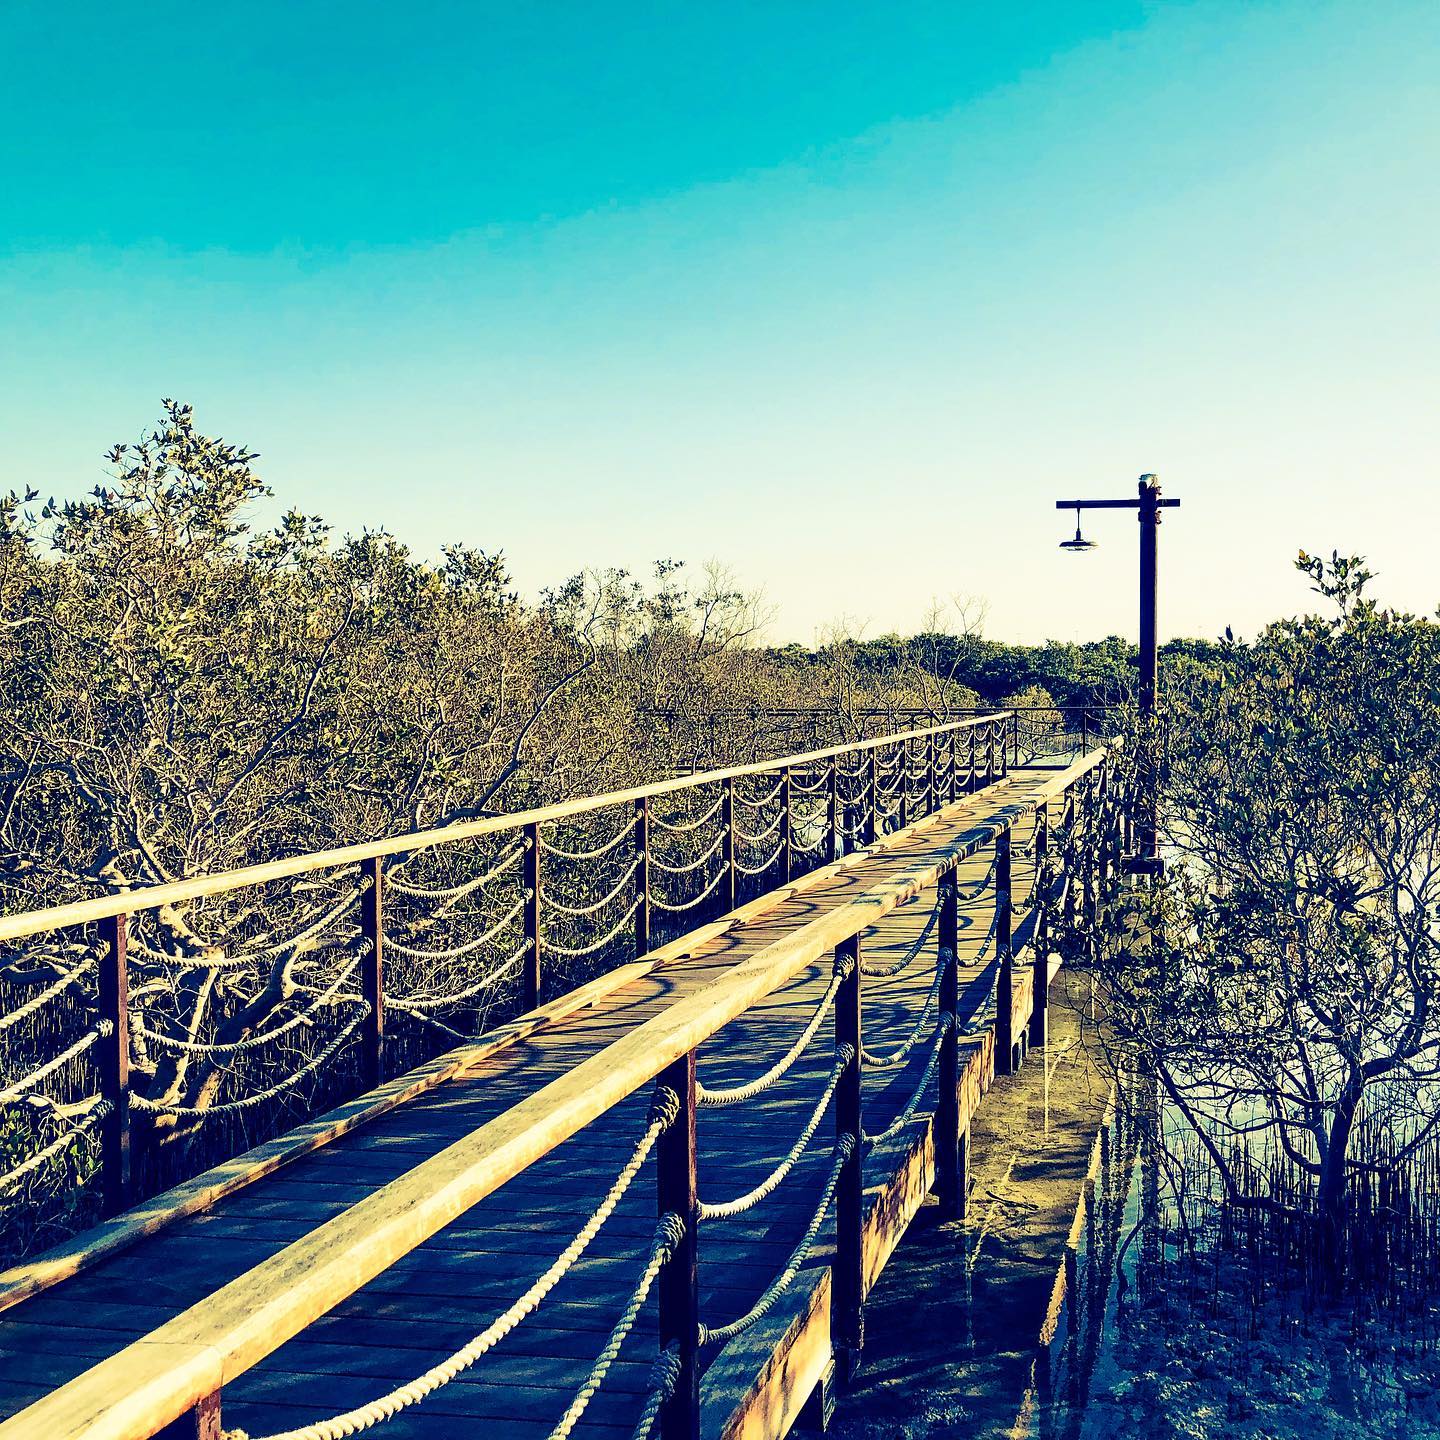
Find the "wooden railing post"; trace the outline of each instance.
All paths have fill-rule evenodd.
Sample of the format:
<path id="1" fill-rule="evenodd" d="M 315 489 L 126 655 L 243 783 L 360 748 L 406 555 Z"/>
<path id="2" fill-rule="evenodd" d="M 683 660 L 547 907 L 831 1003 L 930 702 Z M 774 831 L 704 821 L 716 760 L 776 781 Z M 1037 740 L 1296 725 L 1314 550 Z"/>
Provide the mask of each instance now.
<path id="1" fill-rule="evenodd" d="M 634 848 L 637 868 L 635 878 L 638 904 L 635 915 L 635 952 L 637 958 L 643 957 L 650 950 L 650 926 L 651 916 L 649 874 L 649 799 L 643 796 L 635 802 L 634 835 Z"/>
<path id="2" fill-rule="evenodd" d="M 724 908 L 726 912 L 736 909 L 738 897 L 738 877 L 735 832 L 735 779 L 731 777 L 722 781 L 722 801 L 720 814 L 723 834 L 722 847 L 722 859 L 726 875 L 721 892 L 724 897 Z"/>
<path id="3" fill-rule="evenodd" d="M 540 1004 L 543 988 L 540 924 L 542 899 L 541 837 L 539 823 L 530 823 L 524 829 L 523 886 L 526 894 L 523 914 L 525 949 L 523 980 L 524 1009 L 533 1010 Z"/>
<path id="4" fill-rule="evenodd" d="M 383 973 L 383 858 L 373 857 L 362 861 L 361 932 L 364 950 L 361 962 L 361 995 L 369 1008 L 360 1030 L 362 1089 L 371 1089 L 383 1082 L 384 1006 Z"/>
<path id="5" fill-rule="evenodd" d="M 838 780 L 838 757 L 831 757 L 828 765 L 827 780 L 826 816 L 827 834 L 827 857 L 832 864 L 840 859 L 840 842 Z"/>
<path id="6" fill-rule="evenodd" d="M 926 804 L 924 813 L 932 815 L 938 807 L 938 790 L 936 737 L 932 734 L 926 737 Z"/>
<path id="7" fill-rule="evenodd" d="M 964 1217 L 967 1179 L 962 1169 L 960 1108 L 959 1104 L 958 967 L 958 895 L 956 870 L 950 870 L 939 884 L 938 961 L 944 968 L 940 981 L 939 1002 L 941 1021 L 949 1023 L 940 1050 L 937 1106 L 934 1124 L 936 1187 L 943 1215 L 950 1218 Z"/>
<path id="8" fill-rule="evenodd" d="M 979 788 L 977 762 L 977 729 L 973 725 L 968 731 L 968 761 L 966 789 L 967 793 L 972 793 Z"/>
<path id="9" fill-rule="evenodd" d="M 699 1304 L 698 1271 L 699 1202 L 697 1192 L 696 1069 L 694 1050 L 662 1071 L 657 1084 L 673 1091 L 680 1101 L 679 1114 L 659 1138 L 656 1151 L 657 1217 L 675 1214 L 683 1224 L 683 1236 L 659 1273 L 657 1299 L 660 1352 L 674 1345 L 681 1367 L 674 1389 L 661 1411 L 659 1429 L 660 1440 L 698 1440 L 700 1425 L 698 1347 Z"/>
<path id="10" fill-rule="evenodd" d="M 1029 1044 L 1031 1048 L 1043 1049 L 1048 1041 L 1049 913 L 1044 889 L 1049 885 L 1048 865 L 1049 849 L 1049 802 L 1039 803 L 1035 813 L 1034 860 L 1035 888 L 1031 902 L 1038 906 L 1032 937 L 1033 957 L 1033 1006 L 1029 1026 Z"/>
<path id="11" fill-rule="evenodd" d="M 872 845 L 876 842 L 879 832 L 878 803 L 877 748 L 871 747 L 868 759 L 868 779 L 867 784 L 868 816 L 865 827 L 866 845 Z"/>
<path id="12" fill-rule="evenodd" d="M 130 1116 L 127 938 L 129 917 L 122 914 L 101 921 L 101 935 L 105 948 L 98 970 L 98 1003 L 100 1019 L 109 1022 L 110 1032 L 97 1043 L 98 1090 L 110 1107 L 99 1131 L 103 1214 L 108 1217 L 128 1207 L 131 1191 Z"/>
<path id="13" fill-rule="evenodd" d="M 221 1421 L 221 1395 L 217 1390 L 199 1401 L 188 1411 L 156 1432 L 153 1440 L 221 1440 L 224 1433 Z"/>
<path id="14" fill-rule="evenodd" d="M 1012 743 L 1013 765 L 1018 768 L 1020 764 L 1019 717 L 1019 711 L 1012 712 L 1010 724 Z"/>
<path id="15" fill-rule="evenodd" d="M 837 1370 L 842 1380 L 848 1380 L 858 1365 L 864 1337 L 864 1303 L 862 1105 L 862 988 L 859 936 L 854 936 L 837 946 L 836 964 L 850 967 L 841 982 L 836 1000 L 835 1037 L 837 1052 L 848 1046 L 851 1052 L 840 1080 L 834 1102 L 837 1144 L 849 1135 L 853 1147 L 840 1172 L 836 1195 L 836 1253 L 832 1277 L 832 1307 L 831 1328 Z"/>
<path id="16" fill-rule="evenodd" d="M 997 1074 L 1006 1075 L 1013 1073 L 1015 1038 L 1013 1032 L 1014 985 L 1012 943 L 1013 909 L 1012 884 L 1012 835 L 1008 823 L 996 838 L 995 887 L 996 891 L 995 926 L 994 940 L 998 964 L 995 1069 Z"/>
<path id="17" fill-rule="evenodd" d="M 955 801 L 957 793 L 957 783 L 958 761 L 957 749 L 959 741 L 957 732 L 952 730 L 947 737 L 947 799 L 951 804 Z"/>
<path id="18" fill-rule="evenodd" d="M 792 878 L 793 858 L 793 820 L 791 770 L 789 766 L 782 767 L 780 783 L 780 835 L 779 835 L 782 883 L 786 883 Z"/>

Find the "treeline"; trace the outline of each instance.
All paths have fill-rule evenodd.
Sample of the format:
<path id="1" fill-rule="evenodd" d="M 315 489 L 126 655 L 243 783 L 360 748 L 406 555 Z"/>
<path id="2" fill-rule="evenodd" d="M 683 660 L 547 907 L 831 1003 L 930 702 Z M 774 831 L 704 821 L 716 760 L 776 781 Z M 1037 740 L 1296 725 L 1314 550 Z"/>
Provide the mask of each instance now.
<path id="1" fill-rule="evenodd" d="M 140 441 L 109 452 L 110 481 L 82 500 L 42 501 L 37 494 L 11 495 L 0 507 L 0 903 L 5 912 L 227 868 L 259 859 L 614 788 L 708 760 L 761 758 L 790 742 L 790 732 L 744 718 L 787 707 L 822 711 L 816 738 L 837 743 L 874 729 L 865 712 L 917 711 L 940 720 L 964 708 L 1017 697 L 1079 705 L 1123 698 L 1132 683 L 1131 648 L 1116 638 L 1085 645 L 1006 646 L 964 628 L 866 640 L 838 634 L 816 648 L 760 646 L 763 607 L 714 568 L 695 576 L 667 561 L 643 581 L 616 569 L 575 576 L 531 603 L 514 591 L 501 556 L 456 543 L 430 564 L 380 529 L 337 539 L 320 519 L 290 511 L 274 528 L 252 533 L 247 518 L 266 491 L 249 450 L 203 435 L 188 407 L 167 401 L 162 423 Z"/>
<path id="2" fill-rule="evenodd" d="M 1050 641 L 1038 646 L 1006 644 L 975 634 L 926 632 L 908 638 L 890 634 L 872 639 L 836 642 L 848 650 L 847 662 L 862 688 L 874 687 L 877 692 L 892 693 L 897 678 L 919 668 L 940 684 L 952 704 L 1000 705 L 1038 689 L 1056 706 L 1077 707 L 1123 703 L 1131 696 L 1135 682 L 1137 648 L 1117 635 L 1086 643 Z M 767 652 L 775 666 L 793 676 L 823 676 L 835 663 L 834 644 L 816 650 L 793 644 Z M 1193 661 L 1210 664 L 1222 653 L 1220 643 L 1178 638 L 1161 647 L 1161 662 Z"/>

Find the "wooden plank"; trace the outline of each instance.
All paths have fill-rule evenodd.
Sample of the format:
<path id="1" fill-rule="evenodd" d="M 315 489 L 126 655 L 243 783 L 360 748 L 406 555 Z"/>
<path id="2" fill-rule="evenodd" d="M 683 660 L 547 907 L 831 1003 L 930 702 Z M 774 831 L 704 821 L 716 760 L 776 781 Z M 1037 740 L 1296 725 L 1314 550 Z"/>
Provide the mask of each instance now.
<path id="1" fill-rule="evenodd" d="M 211 896 L 303 874 L 426 849 L 634 803 L 639 800 L 808 763 L 844 754 L 868 752 L 895 743 L 902 736 L 893 735 L 788 757 L 675 778 L 596 797 L 584 797 L 533 809 L 322 851 L 6 917 L 0 917 L 0 942 Z M 910 733 L 915 737 L 979 727 L 1010 714 L 1008 710 Z"/>
<path id="2" fill-rule="evenodd" d="M 702 1379 L 702 1432 L 706 1440 L 771 1440 L 784 1435 L 796 1424 L 807 1401 L 831 1364 L 831 1273 L 828 1267 L 809 1269 L 796 1279 L 794 1296 L 749 1332 L 728 1343 Z"/>

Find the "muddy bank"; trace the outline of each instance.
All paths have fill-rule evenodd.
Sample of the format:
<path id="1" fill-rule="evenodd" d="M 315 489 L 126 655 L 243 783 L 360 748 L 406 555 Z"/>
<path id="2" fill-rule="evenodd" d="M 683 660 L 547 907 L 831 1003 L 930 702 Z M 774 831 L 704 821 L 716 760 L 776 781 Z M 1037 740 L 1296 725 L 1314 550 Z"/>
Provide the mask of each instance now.
<path id="1" fill-rule="evenodd" d="M 942 1222 L 933 1203 L 921 1210 L 871 1295 L 866 1312 L 866 1345 L 861 1370 L 837 1404 L 832 1433 L 844 1440 L 892 1440 L 963 1434 L 978 1439 L 1029 1433 L 1037 1408 L 1045 1410 L 1052 1367 L 1035 1363 L 1041 1335 L 1052 1315 L 1069 1236 L 1106 1107 L 1110 1083 L 1081 1042 L 1080 1012 L 1091 1002 L 1089 977 L 1063 971 L 1052 990 L 1049 1048 L 1034 1053 L 1019 1075 L 999 1079 L 974 1121 L 968 1215 L 963 1222 Z M 1066 1383 L 1081 1383 L 1092 1361 L 1082 1349 L 1070 1355 Z M 1100 1319 L 1107 1300 L 1099 1296 Z"/>

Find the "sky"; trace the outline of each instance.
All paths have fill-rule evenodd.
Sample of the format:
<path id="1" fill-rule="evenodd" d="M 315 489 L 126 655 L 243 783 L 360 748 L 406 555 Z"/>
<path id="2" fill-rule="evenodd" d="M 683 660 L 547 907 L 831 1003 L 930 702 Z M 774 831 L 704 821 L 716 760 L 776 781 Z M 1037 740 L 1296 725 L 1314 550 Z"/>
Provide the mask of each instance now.
<path id="1" fill-rule="evenodd" d="M 1366 553 L 1383 600 L 1428 613 L 1440 602 L 1435 533 L 1440 510 L 1440 5 L 1396 0 L 1146 3 L 1137 0 L 646 3 L 167 3 L 8 0 L 0 10 L 0 485 L 75 495 L 104 480 L 103 452 L 157 420 L 162 395 L 191 402 L 201 428 L 254 448 L 278 509 L 321 513 L 341 531 L 385 527 L 426 557 L 453 541 L 504 553 L 525 593 L 588 567 L 719 560 L 772 608 L 771 640 L 808 642 L 839 621 L 865 634 L 915 630 L 936 598 L 979 596 L 993 638 L 1031 642 L 1135 634 L 1135 524 L 1121 512 L 1086 521 L 1101 548 L 1077 557 L 1055 547 L 1074 528 L 1056 498 L 1131 495 L 1143 471 L 1182 501 L 1161 530 L 1161 635 L 1245 633 L 1311 599 L 1289 565 L 1297 549 Z"/>

